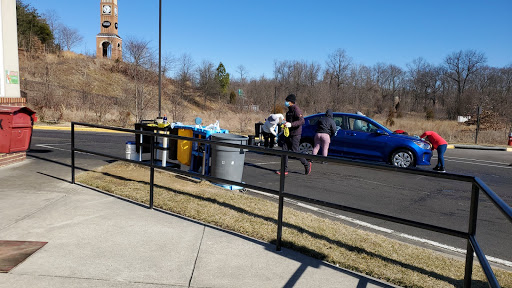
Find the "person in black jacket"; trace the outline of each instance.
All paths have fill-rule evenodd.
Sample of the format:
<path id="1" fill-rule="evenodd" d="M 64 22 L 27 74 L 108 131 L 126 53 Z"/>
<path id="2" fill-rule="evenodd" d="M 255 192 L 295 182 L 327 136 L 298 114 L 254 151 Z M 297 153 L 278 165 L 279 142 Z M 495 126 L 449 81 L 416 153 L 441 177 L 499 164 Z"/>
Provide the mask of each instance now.
<path id="1" fill-rule="evenodd" d="M 317 155 L 321 147 L 323 156 L 328 156 L 328 150 L 331 138 L 336 134 L 336 125 L 333 119 L 333 114 L 332 110 L 328 109 L 323 117 L 318 120 L 317 125 L 316 133 L 314 138 L 314 142 L 313 155 Z"/>
<path id="2" fill-rule="evenodd" d="M 285 118 L 286 121 L 284 125 L 289 129 L 289 133 L 288 137 L 285 137 L 283 147 L 282 146 L 283 151 L 288 151 L 299 152 L 299 148 L 302 130 L 302 126 L 305 122 L 301 110 L 296 103 L 296 96 L 293 94 L 291 94 L 286 97 L 285 101 L 285 105 L 288 109 Z M 306 175 L 311 174 L 311 163 L 304 158 L 299 158 L 300 162 L 304 165 Z M 285 175 L 289 174 L 288 173 L 288 156 L 285 156 Z M 280 169 L 275 173 L 280 174 Z"/>

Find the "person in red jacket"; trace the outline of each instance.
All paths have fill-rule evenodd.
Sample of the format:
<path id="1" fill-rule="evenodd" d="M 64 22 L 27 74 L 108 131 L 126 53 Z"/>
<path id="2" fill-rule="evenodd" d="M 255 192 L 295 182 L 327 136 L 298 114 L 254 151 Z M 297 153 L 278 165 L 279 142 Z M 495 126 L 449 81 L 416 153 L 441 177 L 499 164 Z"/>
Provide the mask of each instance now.
<path id="1" fill-rule="evenodd" d="M 438 161 L 437 165 L 433 169 L 433 170 L 441 172 L 445 172 L 444 158 L 444 154 L 447 148 L 447 142 L 440 136 L 435 132 L 431 131 L 426 131 L 419 137 L 422 138 L 426 138 L 432 145 L 432 150 L 436 149 L 437 151 L 438 157 Z"/>

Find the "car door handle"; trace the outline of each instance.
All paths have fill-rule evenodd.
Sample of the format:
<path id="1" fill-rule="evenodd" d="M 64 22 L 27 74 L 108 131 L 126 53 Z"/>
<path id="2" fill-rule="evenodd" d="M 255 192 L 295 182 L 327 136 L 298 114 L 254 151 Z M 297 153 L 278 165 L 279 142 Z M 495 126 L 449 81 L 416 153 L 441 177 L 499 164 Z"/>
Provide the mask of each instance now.
<path id="1" fill-rule="evenodd" d="M 354 132 L 348 132 L 347 135 L 350 136 L 355 136 L 358 135 Z"/>

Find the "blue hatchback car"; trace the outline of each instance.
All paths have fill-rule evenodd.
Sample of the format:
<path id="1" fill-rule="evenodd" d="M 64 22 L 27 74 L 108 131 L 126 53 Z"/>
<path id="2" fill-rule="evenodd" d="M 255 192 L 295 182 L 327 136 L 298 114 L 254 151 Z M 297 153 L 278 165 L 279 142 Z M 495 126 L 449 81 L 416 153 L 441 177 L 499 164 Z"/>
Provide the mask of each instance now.
<path id="1" fill-rule="evenodd" d="M 328 155 L 333 156 L 384 162 L 391 164 L 398 167 L 413 167 L 417 165 L 430 165 L 430 160 L 432 156 L 431 147 L 429 143 L 419 138 L 401 134 L 395 134 L 389 129 L 370 118 L 362 115 L 345 113 L 334 113 L 333 118 L 338 129 L 336 135 L 331 138 Z M 313 149 L 313 141 L 316 130 L 318 120 L 326 114 L 321 113 L 305 117 L 305 123 L 302 128 L 302 134 L 300 148 L 301 152 L 311 154 Z"/>

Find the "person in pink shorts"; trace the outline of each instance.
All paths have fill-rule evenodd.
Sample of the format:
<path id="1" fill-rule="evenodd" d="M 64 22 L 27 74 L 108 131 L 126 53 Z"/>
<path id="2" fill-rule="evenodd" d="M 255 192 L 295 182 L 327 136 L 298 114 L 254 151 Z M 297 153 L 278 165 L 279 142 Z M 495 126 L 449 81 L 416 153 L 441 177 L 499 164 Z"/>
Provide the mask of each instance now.
<path id="1" fill-rule="evenodd" d="M 317 155 L 321 147 L 321 152 L 323 156 L 327 156 L 331 138 L 336 134 L 336 125 L 333 119 L 333 114 L 332 110 L 328 109 L 323 117 L 318 120 L 317 125 L 316 133 L 314 138 L 314 142 L 313 155 Z"/>

